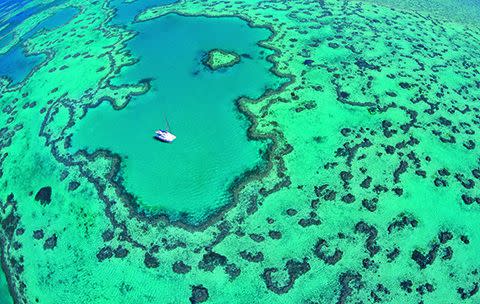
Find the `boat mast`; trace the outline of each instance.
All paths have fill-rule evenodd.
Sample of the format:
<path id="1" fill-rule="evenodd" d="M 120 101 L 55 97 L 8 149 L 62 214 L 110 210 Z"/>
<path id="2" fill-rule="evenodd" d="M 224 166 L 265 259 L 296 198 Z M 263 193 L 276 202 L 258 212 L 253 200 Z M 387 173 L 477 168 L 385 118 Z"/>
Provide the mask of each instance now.
<path id="1" fill-rule="evenodd" d="M 170 129 L 170 126 L 166 117 L 164 113 L 164 117 L 167 127 L 167 131 L 171 130 Z"/>

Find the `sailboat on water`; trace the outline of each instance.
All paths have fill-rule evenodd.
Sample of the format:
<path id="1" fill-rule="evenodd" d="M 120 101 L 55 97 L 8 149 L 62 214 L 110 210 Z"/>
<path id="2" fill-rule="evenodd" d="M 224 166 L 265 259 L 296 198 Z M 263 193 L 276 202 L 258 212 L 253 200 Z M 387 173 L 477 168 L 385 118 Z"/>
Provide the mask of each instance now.
<path id="1" fill-rule="evenodd" d="M 176 138 L 177 137 L 173 134 L 169 132 L 170 128 L 168 121 L 165 116 L 166 126 L 167 126 L 166 130 L 157 130 L 155 133 L 155 138 L 163 142 L 169 143 L 173 142 Z"/>

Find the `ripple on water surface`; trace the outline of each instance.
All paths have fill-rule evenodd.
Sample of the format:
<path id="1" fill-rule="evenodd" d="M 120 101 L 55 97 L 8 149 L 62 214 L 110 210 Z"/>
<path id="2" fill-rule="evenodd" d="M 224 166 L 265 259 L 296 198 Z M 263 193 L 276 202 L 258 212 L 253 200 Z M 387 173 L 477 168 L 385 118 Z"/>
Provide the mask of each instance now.
<path id="1" fill-rule="evenodd" d="M 271 64 L 265 59 L 272 51 L 259 47 L 256 42 L 269 38 L 270 32 L 262 28 L 250 28 L 245 21 L 238 18 L 187 17 L 171 14 L 154 20 L 134 24 L 134 28 L 139 34 L 126 45 L 140 61 L 136 65 L 123 69 L 115 84 L 136 82 L 146 78 L 153 78 L 152 87 L 148 93 L 134 98 L 126 108 L 116 112 L 106 101 L 95 109 L 90 110 L 86 117 L 77 123 L 72 142 L 74 149 L 86 148 L 91 152 L 99 148 L 106 148 L 123 156 L 122 172 L 126 189 L 138 197 L 141 205 L 151 210 L 165 212 L 173 218 L 187 217 L 190 223 L 197 224 L 208 215 L 229 202 L 228 189 L 234 179 L 261 162 L 260 150 L 265 149 L 265 143 L 248 141 L 246 133 L 248 122 L 236 109 L 234 100 L 240 96 L 259 97 L 268 88 L 277 88 L 283 80 L 270 73 Z M 206 52 L 216 47 L 246 55 L 238 65 L 213 73 L 202 65 L 202 59 Z M 168 116 L 173 132 L 178 138 L 173 144 L 163 144 L 152 139 L 154 130 L 165 127 L 164 114 Z"/>

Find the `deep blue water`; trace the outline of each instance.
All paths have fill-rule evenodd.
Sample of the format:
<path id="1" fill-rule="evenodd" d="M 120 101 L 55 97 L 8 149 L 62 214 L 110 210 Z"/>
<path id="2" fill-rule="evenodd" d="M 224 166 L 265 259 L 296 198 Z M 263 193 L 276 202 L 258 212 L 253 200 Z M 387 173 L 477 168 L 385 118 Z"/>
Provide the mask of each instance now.
<path id="1" fill-rule="evenodd" d="M 5 37 L 0 38 L 0 48 L 2 48 L 7 45 L 12 41 L 14 37 L 13 33 L 11 33 L 4 36 Z"/>
<path id="2" fill-rule="evenodd" d="M 30 1 L 27 0 L 7 0 L 0 2 L 0 20 L 9 13 L 14 10 L 18 10 L 20 11 L 7 20 L 1 20 L 0 25 L 8 23 L 8 26 L 4 29 L 0 31 L 0 47 L 7 44 L 12 37 L 13 36 L 7 34 L 26 19 L 41 11 L 63 3 L 66 0 L 56 0 L 48 4 L 34 6 L 25 10 L 20 10 L 23 7 Z M 111 23 L 118 24 L 122 24 L 126 25 L 130 23 L 134 20 L 135 16 L 147 8 L 162 5 L 172 4 L 178 0 L 139 0 L 127 3 L 122 0 L 113 0 L 110 4 L 116 11 L 116 13 Z M 76 10 L 73 8 L 67 8 L 53 18 L 49 18 L 30 31 L 28 35 L 25 39 L 33 35 L 42 28 L 51 29 L 62 24 L 62 16 L 64 16 L 63 20 L 67 20 L 75 14 L 70 14 L 70 10 Z"/>
<path id="3" fill-rule="evenodd" d="M 29 2 L 28 0 L 4 0 L 0 2 L 0 22 L 4 23 L 3 22 L 7 15 L 11 12 L 19 9 Z"/>
<path id="4" fill-rule="evenodd" d="M 45 10 L 60 4 L 66 0 L 56 0 L 46 4 L 42 4 L 35 6 L 33 6 L 25 10 L 20 10 L 28 1 L 6 1 L 9 3 L 16 3 L 10 11 L 14 9 L 19 10 L 19 12 L 3 22 L 1 22 L 10 24 L 4 29 L 0 31 L 0 37 L 1 37 L 9 32 L 14 28 L 20 24 L 26 19 L 41 11 Z"/>
<path id="5" fill-rule="evenodd" d="M 134 2 L 129 3 L 125 3 L 124 0 L 115 0 L 110 3 L 111 7 L 116 9 L 116 14 L 112 20 L 112 23 L 115 24 L 127 25 L 133 21 L 134 21 L 135 16 L 144 10 L 151 7 L 170 4 L 178 1 L 176 0 L 138 0 Z"/>
<path id="6" fill-rule="evenodd" d="M 46 19 L 41 22 L 21 38 L 24 40 L 28 39 L 37 33 L 43 30 L 51 30 L 55 28 L 59 27 L 67 23 L 79 12 L 78 8 L 74 7 L 68 7 L 59 11 L 50 17 Z"/>
<path id="7" fill-rule="evenodd" d="M 26 56 L 23 49 L 19 44 L 13 48 L 9 50 L 5 55 L 0 56 L 0 76 L 6 76 L 12 80 L 11 85 L 15 85 L 25 79 L 32 69 L 39 64 L 45 59 L 45 55 Z"/>
<path id="8" fill-rule="evenodd" d="M 6 53 L 0 56 L 0 76 L 6 76 L 13 80 L 11 85 L 14 85 L 24 80 L 27 75 L 39 64 L 45 59 L 45 55 L 38 55 L 26 56 L 24 49 L 22 46 L 23 42 L 43 30 L 50 30 L 63 25 L 73 18 L 78 12 L 77 8 L 70 7 L 59 11 L 55 14 L 44 20 L 24 35 L 19 43 L 18 43 Z"/>
<path id="9" fill-rule="evenodd" d="M 2 24 L 8 23 L 8 26 L 4 29 L 0 31 L 0 37 L 4 35 L 10 31 L 16 26 L 30 16 L 33 15 L 36 10 L 35 7 L 25 10 L 20 10 L 24 5 L 28 3 L 28 1 L 22 1 L 8 0 L 0 3 L 0 19 Z M 6 19 L 9 14 L 15 11 L 19 12 L 10 17 L 11 18 Z"/>

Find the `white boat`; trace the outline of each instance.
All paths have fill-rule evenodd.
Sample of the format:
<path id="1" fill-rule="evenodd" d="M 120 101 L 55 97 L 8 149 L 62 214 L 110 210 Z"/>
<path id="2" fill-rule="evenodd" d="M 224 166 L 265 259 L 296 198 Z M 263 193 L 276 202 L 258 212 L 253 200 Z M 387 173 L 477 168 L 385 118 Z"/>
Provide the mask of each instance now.
<path id="1" fill-rule="evenodd" d="M 156 133 L 155 138 L 161 141 L 169 143 L 173 142 L 176 138 L 176 136 L 169 132 L 165 130 L 158 130 L 154 133 Z"/>
<path id="2" fill-rule="evenodd" d="M 173 142 L 176 138 L 176 136 L 169 132 L 170 127 L 167 119 L 164 117 L 167 127 L 167 129 L 165 130 L 157 130 L 155 133 L 155 138 L 163 142 L 169 143 Z"/>

